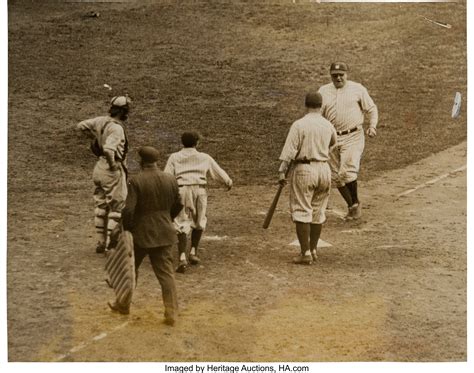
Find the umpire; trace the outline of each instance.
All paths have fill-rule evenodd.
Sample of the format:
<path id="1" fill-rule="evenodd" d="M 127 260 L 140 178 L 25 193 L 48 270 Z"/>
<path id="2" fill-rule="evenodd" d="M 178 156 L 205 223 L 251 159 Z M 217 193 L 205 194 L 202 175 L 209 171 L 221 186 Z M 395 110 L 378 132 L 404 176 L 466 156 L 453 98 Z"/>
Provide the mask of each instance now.
<path id="1" fill-rule="evenodd" d="M 122 213 L 124 229 L 132 233 L 134 240 L 135 268 L 138 277 L 138 269 L 144 258 L 149 255 L 153 270 L 162 288 L 162 295 L 165 308 L 165 324 L 174 325 L 176 319 L 178 308 L 172 252 L 172 246 L 178 242 L 173 221 L 183 207 L 180 197 L 177 183 L 174 177 L 159 170 L 156 163 L 159 158 L 159 153 L 154 147 L 146 146 L 139 149 L 139 153 L 141 160 L 141 172 L 131 177 L 128 183 L 128 194 L 125 207 Z M 114 304 L 109 306 L 115 311 L 120 311 Z"/>
<path id="2" fill-rule="evenodd" d="M 322 96 L 316 92 L 311 92 L 306 95 L 305 104 L 307 111 L 306 115 L 292 124 L 279 159 L 282 161 L 279 170 L 279 184 L 286 184 L 286 175 L 291 161 L 295 165 L 291 176 L 290 197 L 290 208 L 292 219 L 296 226 L 296 231 L 301 249 L 301 254 L 292 261 L 296 264 L 311 264 L 317 257 L 317 245 L 322 229 L 322 225 L 326 219 L 325 212 L 328 201 L 331 182 L 331 171 L 327 162 L 329 158 L 329 148 L 337 142 L 336 132 L 332 124 L 321 116 Z"/>

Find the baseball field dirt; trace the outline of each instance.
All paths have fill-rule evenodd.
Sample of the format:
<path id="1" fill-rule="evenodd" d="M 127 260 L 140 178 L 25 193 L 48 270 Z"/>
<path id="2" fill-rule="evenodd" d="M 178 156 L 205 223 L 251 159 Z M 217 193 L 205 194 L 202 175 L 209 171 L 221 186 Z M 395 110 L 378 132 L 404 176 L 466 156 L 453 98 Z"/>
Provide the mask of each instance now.
<path id="1" fill-rule="evenodd" d="M 443 4 L 325 4 L 285 1 L 260 3 L 240 1 L 149 1 L 142 3 L 69 3 L 11 0 L 9 6 L 8 233 L 7 237 L 8 361 L 317 361 L 467 361 L 466 243 L 466 2 Z M 163 310 L 160 288 L 148 262 L 142 265 L 130 316 L 112 315 L 106 304 L 114 295 L 104 282 L 105 258 L 95 254 L 91 173 L 95 160 L 88 149 L 88 142 L 72 133 L 69 127 L 81 120 L 106 113 L 111 96 L 128 93 L 134 101 L 129 123 L 131 170 L 135 172 L 138 146 L 155 145 L 163 154 L 160 167 L 179 146 L 179 135 L 186 129 L 196 129 L 204 135 L 200 150 L 210 153 L 233 178 L 235 187 L 229 192 L 212 185 L 209 192 L 209 225 L 202 242 L 202 264 L 176 276 L 181 314 L 175 328 L 161 324 Z M 296 238 L 288 211 L 288 189 L 284 191 L 269 230 L 260 228 L 277 187 L 278 157 L 290 124 L 301 115 L 305 90 L 329 82 L 328 67 L 335 58 L 347 61 L 352 69 L 349 78 L 364 83 L 380 110 L 380 123 L 377 138 L 367 139 L 360 178 L 363 218 L 357 222 L 345 222 L 339 217 L 344 209 L 341 197 L 333 191 L 322 239 L 332 246 L 320 249 L 318 262 L 311 266 L 295 266 L 290 261 L 299 249 L 290 245 Z M 460 117 L 451 119 L 451 111 L 456 91 L 464 98 Z M 422 16 L 452 25 L 449 29 L 426 21 Z"/>
<path id="2" fill-rule="evenodd" d="M 72 202 L 67 192 L 23 213 L 19 207 L 26 203 L 35 204 L 34 198 L 11 204 L 14 216 L 26 225 L 9 247 L 9 333 L 10 359 L 14 361 L 395 361 L 466 361 L 466 171 L 461 168 L 465 165 L 466 147 L 464 143 L 403 169 L 389 172 L 362 185 L 362 200 L 365 208 L 362 220 L 349 223 L 342 221 L 333 211 L 343 210 L 340 196 L 334 196 L 322 239 L 333 246 L 320 249 L 318 262 L 311 266 L 296 266 L 290 262 L 299 249 L 289 245 L 296 237 L 288 213 L 288 196 L 284 194 L 270 228 L 265 232 L 261 226 L 275 186 L 238 187 L 229 192 L 211 190 L 209 227 L 202 245 L 202 264 L 177 277 L 181 314 L 178 324 L 172 328 L 161 324 L 163 309 L 159 287 L 148 261 L 143 264 L 130 316 L 112 315 L 105 302 L 114 296 L 104 281 L 104 259 L 93 252 L 94 243 L 91 232 L 90 203 L 76 203 L 74 211 L 69 208 Z M 444 175 L 445 177 L 396 200 L 397 195 Z M 76 198 L 88 200 L 87 182 Z"/>

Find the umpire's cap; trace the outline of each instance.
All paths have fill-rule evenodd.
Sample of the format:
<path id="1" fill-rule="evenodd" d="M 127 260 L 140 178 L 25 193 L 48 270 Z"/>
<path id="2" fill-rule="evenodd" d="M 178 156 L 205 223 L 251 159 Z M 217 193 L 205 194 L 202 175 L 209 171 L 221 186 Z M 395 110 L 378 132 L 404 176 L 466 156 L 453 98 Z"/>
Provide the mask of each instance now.
<path id="1" fill-rule="evenodd" d="M 128 107 L 131 103 L 131 99 L 127 96 L 116 96 L 112 98 L 110 104 L 111 106 L 122 107 Z"/>
<path id="2" fill-rule="evenodd" d="M 331 64 L 330 69 L 330 74 L 337 73 L 346 73 L 349 69 L 347 64 L 343 62 L 335 62 Z"/>
<path id="3" fill-rule="evenodd" d="M 141 159 L 144 163 L 152 163 L 156 162 L 160 158 L 160 154 L 158 150 L 151 146 L 144 146 L 139 148 L 138 153 Z"/>
<path id="4" fill-rule="evenodd" d="M 310 92 L 306 94 L 305 102 L 305 106 L 308 108 L 320 108 L 322 105 L 322 97 L 320 93 L 318 92 Z"/>

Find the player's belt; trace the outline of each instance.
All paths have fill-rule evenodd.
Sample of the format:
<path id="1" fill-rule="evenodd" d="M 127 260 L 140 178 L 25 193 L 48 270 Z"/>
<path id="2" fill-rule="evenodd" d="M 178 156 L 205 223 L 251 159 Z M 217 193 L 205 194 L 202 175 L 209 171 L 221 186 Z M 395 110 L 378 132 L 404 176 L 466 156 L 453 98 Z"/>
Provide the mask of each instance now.
<path id="1" fill-rule="evenodd" d="M 187 185 L 178 185 L 179 188 L 186 186 L 198 186 L 200 188 L 206 188 L 207 185 L 205 184 L 189 184 Z"/>
<path id="2" fill-rule="evenodd" d="M 348 130 L 342 131 L 337 131 L 337 135 L 340 136 L 345 135 L 356 131 L 360 128 L 358 127 L 353 127 L 353 128 Z"/>
<path id="3" fill-rule="evenodd" d="M 300 164 L 309 164 L 313 162 L 324 162 L 326 161 L 322 161 L 314 159 L 298 159 L 294 161 L 295 163 Z"/>

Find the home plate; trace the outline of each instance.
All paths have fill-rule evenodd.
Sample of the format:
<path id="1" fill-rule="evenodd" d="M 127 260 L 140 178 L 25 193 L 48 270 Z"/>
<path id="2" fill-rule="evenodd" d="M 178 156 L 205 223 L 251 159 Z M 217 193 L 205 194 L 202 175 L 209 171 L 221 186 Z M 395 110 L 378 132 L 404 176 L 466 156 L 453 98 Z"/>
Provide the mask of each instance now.
<path id="1" fill-rule="evenodd" d="M 332 247 L 332 244 L 329 243 L 321 239 L 318 240 L 317 248 Z M 299 247 L 300 245 L 298 240 L 294 240 L 294 241 L 289 244 L 289 245 L 293 246 L 297 246 Z"/>

